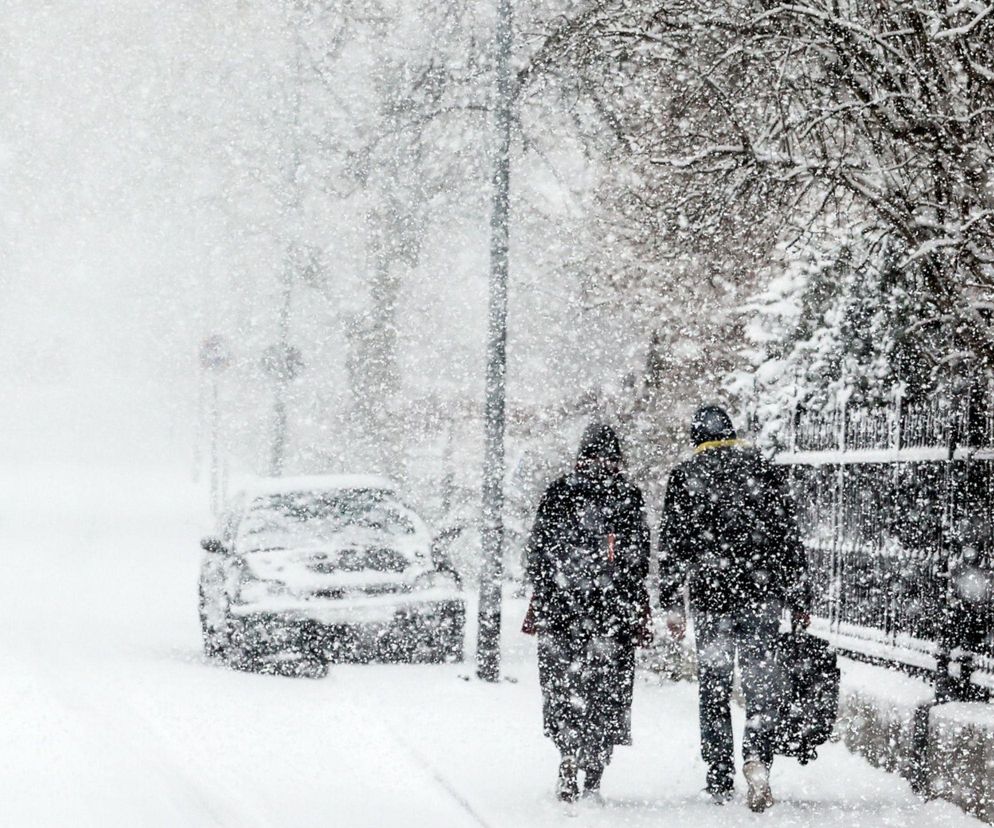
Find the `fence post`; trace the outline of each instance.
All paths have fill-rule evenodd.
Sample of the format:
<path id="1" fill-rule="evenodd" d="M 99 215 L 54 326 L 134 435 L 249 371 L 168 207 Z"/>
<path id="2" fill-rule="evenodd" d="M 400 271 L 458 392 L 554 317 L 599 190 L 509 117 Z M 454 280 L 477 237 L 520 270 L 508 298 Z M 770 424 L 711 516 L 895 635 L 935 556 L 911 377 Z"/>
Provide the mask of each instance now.
<path id="1" fill-rule="evenodd" d="M 959 533 L 964 524 L 973 524 L 978 517 L 986 522 L 989 518 L 990 462 L 974 460 L 974 451 L 984 446 L 990 412 L 990 399 L 985 379 L 982 375 L 976 374 L 970 378 L 965 394 L 965 404 L 960 441 L 966 449 L 961 462 L 952 465 L 962 465 L 956 478 L 957 489 L 953 503 L 953 521 Z M 972 684 L 971 678 L 975 667 L 974 660 L 984 626 L 977 614 L 978 610 L 975 602 L 970 602 L 965 618 L 957 620 L 956 626 L 961 635 L 959 664 L 960 672 L 958 687 L 961 700 L 973 700 L 980 697 L 980 690 Z M 975 537 L 957 537 L 960 566 L 983 567 L 980 545 Z M 967 547 L 972 547 L 973 552 L 968 554 Z"/>
<path id="2" fill-rule="evenodd" d="M 894 449 L 898 451 L 902 448 L 903 436 L 903 416 L 904 390 L 902 386 L 898 385 L 895 389 L 894 396 L 894 412 L 893 445 Z"/>
<path id="3" fill-rule="evenodd" d="M 840 462 L 835 473 L 836 501 L 836 513 L 833 517 L 834 523 L 832 551 L 832 563 L 833 579 L 839 582 L 839 594 L 830 613 L 830 630 L 837 632 L 843 619 L 846 615 L 846 607 L 849 598 L 847 586 L 844 582 L 849 576 L 848 563 L 844 558 L 842 538 L 846 507 L 846 463 Z M 837 439 L 840 452 L 844 452 L 846 445 L 846 414 L 848 399 L 843 398 L 839 416 L 840 425 Z"/>
<path id="4" fill-rule="evenodd" d="M 840 409 L 839 418 L 838 448 L 840 452 L 845 452 L 847 445 L 847 420 L 848 398 L 843 398 L 842 404 Z"/>
<path id="5" fill-rule="evenodd" d="M 989 415 L 989 400 L 984 381 L 978 377 L 974 377 L 971 381 L 967 390 L 965 419 L 966 437 L 966 445 L 970 448 L 974 449 L 984 446 L 986 428 Z"/>

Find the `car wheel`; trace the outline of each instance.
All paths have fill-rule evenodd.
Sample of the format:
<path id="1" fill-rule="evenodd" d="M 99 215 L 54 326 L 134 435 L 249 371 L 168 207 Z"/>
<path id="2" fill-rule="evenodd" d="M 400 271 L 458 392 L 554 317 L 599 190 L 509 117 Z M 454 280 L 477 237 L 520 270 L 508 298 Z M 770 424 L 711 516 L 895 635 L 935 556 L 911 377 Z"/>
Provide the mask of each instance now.
<path id="1" fill-rule="evenodd" d="M 439 623 L 437 633 L 437 640 L 440 656 L 439 661 L 451 663 L 463 662 L 464 658 L 465 612 L 464 607 L 460 606 L 450 610 L 443 615 Z"/>

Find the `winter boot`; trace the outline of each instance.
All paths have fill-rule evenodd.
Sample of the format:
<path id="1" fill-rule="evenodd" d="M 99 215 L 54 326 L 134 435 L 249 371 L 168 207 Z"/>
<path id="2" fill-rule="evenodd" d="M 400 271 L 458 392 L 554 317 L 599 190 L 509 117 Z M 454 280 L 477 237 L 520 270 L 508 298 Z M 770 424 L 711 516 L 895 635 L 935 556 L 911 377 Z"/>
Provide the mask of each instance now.
<path id="1" fill-rule="evenodd" d="M 774 800 L 769 786 L 769 768 L 764 762 L 752 756 L 744 763 L 743 772 L 748 784 L 747 803 L 752 812 L 761 813 L 774 804 Z"/>
<path id="2" fill-rule="evenodd" d="M 595 765 L 588 767 L 585 771 L 584 782 L 583 787 L 585 792 L 599 790 L 604 769 L 604 765 Z"/>
<path id="3" fill-rule="evenodd" d="M 583 786 L 583 795 L 584 799 L 596 801 L 602 801 L 600 790 L 601 779 L 604 771 L 604 766 L 599 764 L 587 767 L 585 770 Z"/>
<path id="4" fill-rule="evenodd" d="M 732 773 L 733 769 L 730 764 L 720 762 L 710 765 L 707 774 L 707 780 L 705 792 L 717 805 L 723 805 L 733 797 L 734 785 Z"/>
<path id="5" fill-rule="evenodd" d="M 577 779 L 577 763 L 575 757 L 571 756 L 563 756 L 559 769 L 556 791 L 558 798 L 564 802 L 575 802 L 579 793 Z"/>

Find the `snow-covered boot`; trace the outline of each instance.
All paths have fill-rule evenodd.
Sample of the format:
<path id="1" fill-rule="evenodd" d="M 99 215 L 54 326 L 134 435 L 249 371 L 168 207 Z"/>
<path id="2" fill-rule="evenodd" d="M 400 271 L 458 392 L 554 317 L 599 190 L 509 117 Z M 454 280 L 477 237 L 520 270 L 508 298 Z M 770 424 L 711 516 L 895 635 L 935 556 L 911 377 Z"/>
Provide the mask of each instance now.
<path id="1" fill-rule="evenodd" d="M 734 793 L 733 768 L 728 764 L 721 762 L 710 765 L 708 771 L 705 792 L 717 805 L 723 805 L 731 799 Z"/>
<path id="2" fill-rule="evenodd" d="M 577 799 L 579 792 L 577 780 L 577 763 L 575 757 L 571 756 L 563 756 L 559 769 L 556 791 L 558 798 L 564 802 L 573 802 Z"/>
<path id="3" fill-rule="evenodd" d="M 601 781 L 604 770 L 604 765 L 595 765 L 585 768 L 583 787 L 583 799 L 599 802 L 602 801 L 600 790 Z"/>
<path id="4" fill-rule="evenodd" d="M 752 812 L 761 813 L 774 804 L 774 802 L 769 783 L 769 768 L 765 763 L 756 758 L 750 758 L 744 763 L 743 772 L 748 784 L 747 803 Z"/>
<path id="5" fill-rule="evenodd" d="M 595 765 L 588 767 L 585 771 L 584 782 L 583 787 L 585 792 L 599 790 L 602 777 L 604 770 L 604 766 L 600 765 Z"/>

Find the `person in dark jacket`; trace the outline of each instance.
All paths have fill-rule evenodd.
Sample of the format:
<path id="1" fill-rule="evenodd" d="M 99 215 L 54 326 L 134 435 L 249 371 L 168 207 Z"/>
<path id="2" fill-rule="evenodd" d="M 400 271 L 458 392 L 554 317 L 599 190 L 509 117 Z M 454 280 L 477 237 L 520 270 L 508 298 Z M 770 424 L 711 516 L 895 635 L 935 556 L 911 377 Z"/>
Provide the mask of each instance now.
<path id="1" fill-rule="evenodd" d="M 737 654 L 746 709 L 743 755 L 749 807 L 760 812 L 773 803 L 768 783 L 778 699 L 775 653 L 781 614 L 789 608 L 795 624 L 809 624 L 810 599 L 805 556 L 796 523 L 795 508 L 780 470 L 738 439 L 728 414 L 718 406 L 706 406 L 695 412 L 690 429 L 695 454 L 672 471 L 667 485 L 660 534 L 660 598 L 671 636 L 680 639 L 685 631 L 685 586 L 694 628 L 698 664 L 700 733 L 703 758 L 708 766 L 706 791 L 719 803 L 729 800 L 733 790 L 733 741 L 730 708 L 734 661 Z"/>
<path id="2" fill-rule="evenodd" d="M 525 630 L 538 632 L 539 669 L 545 731 L 562 754 L 556 791 L 561 800 L 572 801 L 578 797 L 578 771 L 584 771 L 584 793 L 598 796 L 600 780 L 615 745 L 631 743 L 630 722 L 636 645 L 648 643 L 649 626 L 647 579 L 650 543 L 642 493 L 625 478 L 620 441 L 608 425 L 592 425 L 584 433 L 574 471 L 550 484 L 540 503 L 527 548 L 527 576 L 534 588 Z"/>

